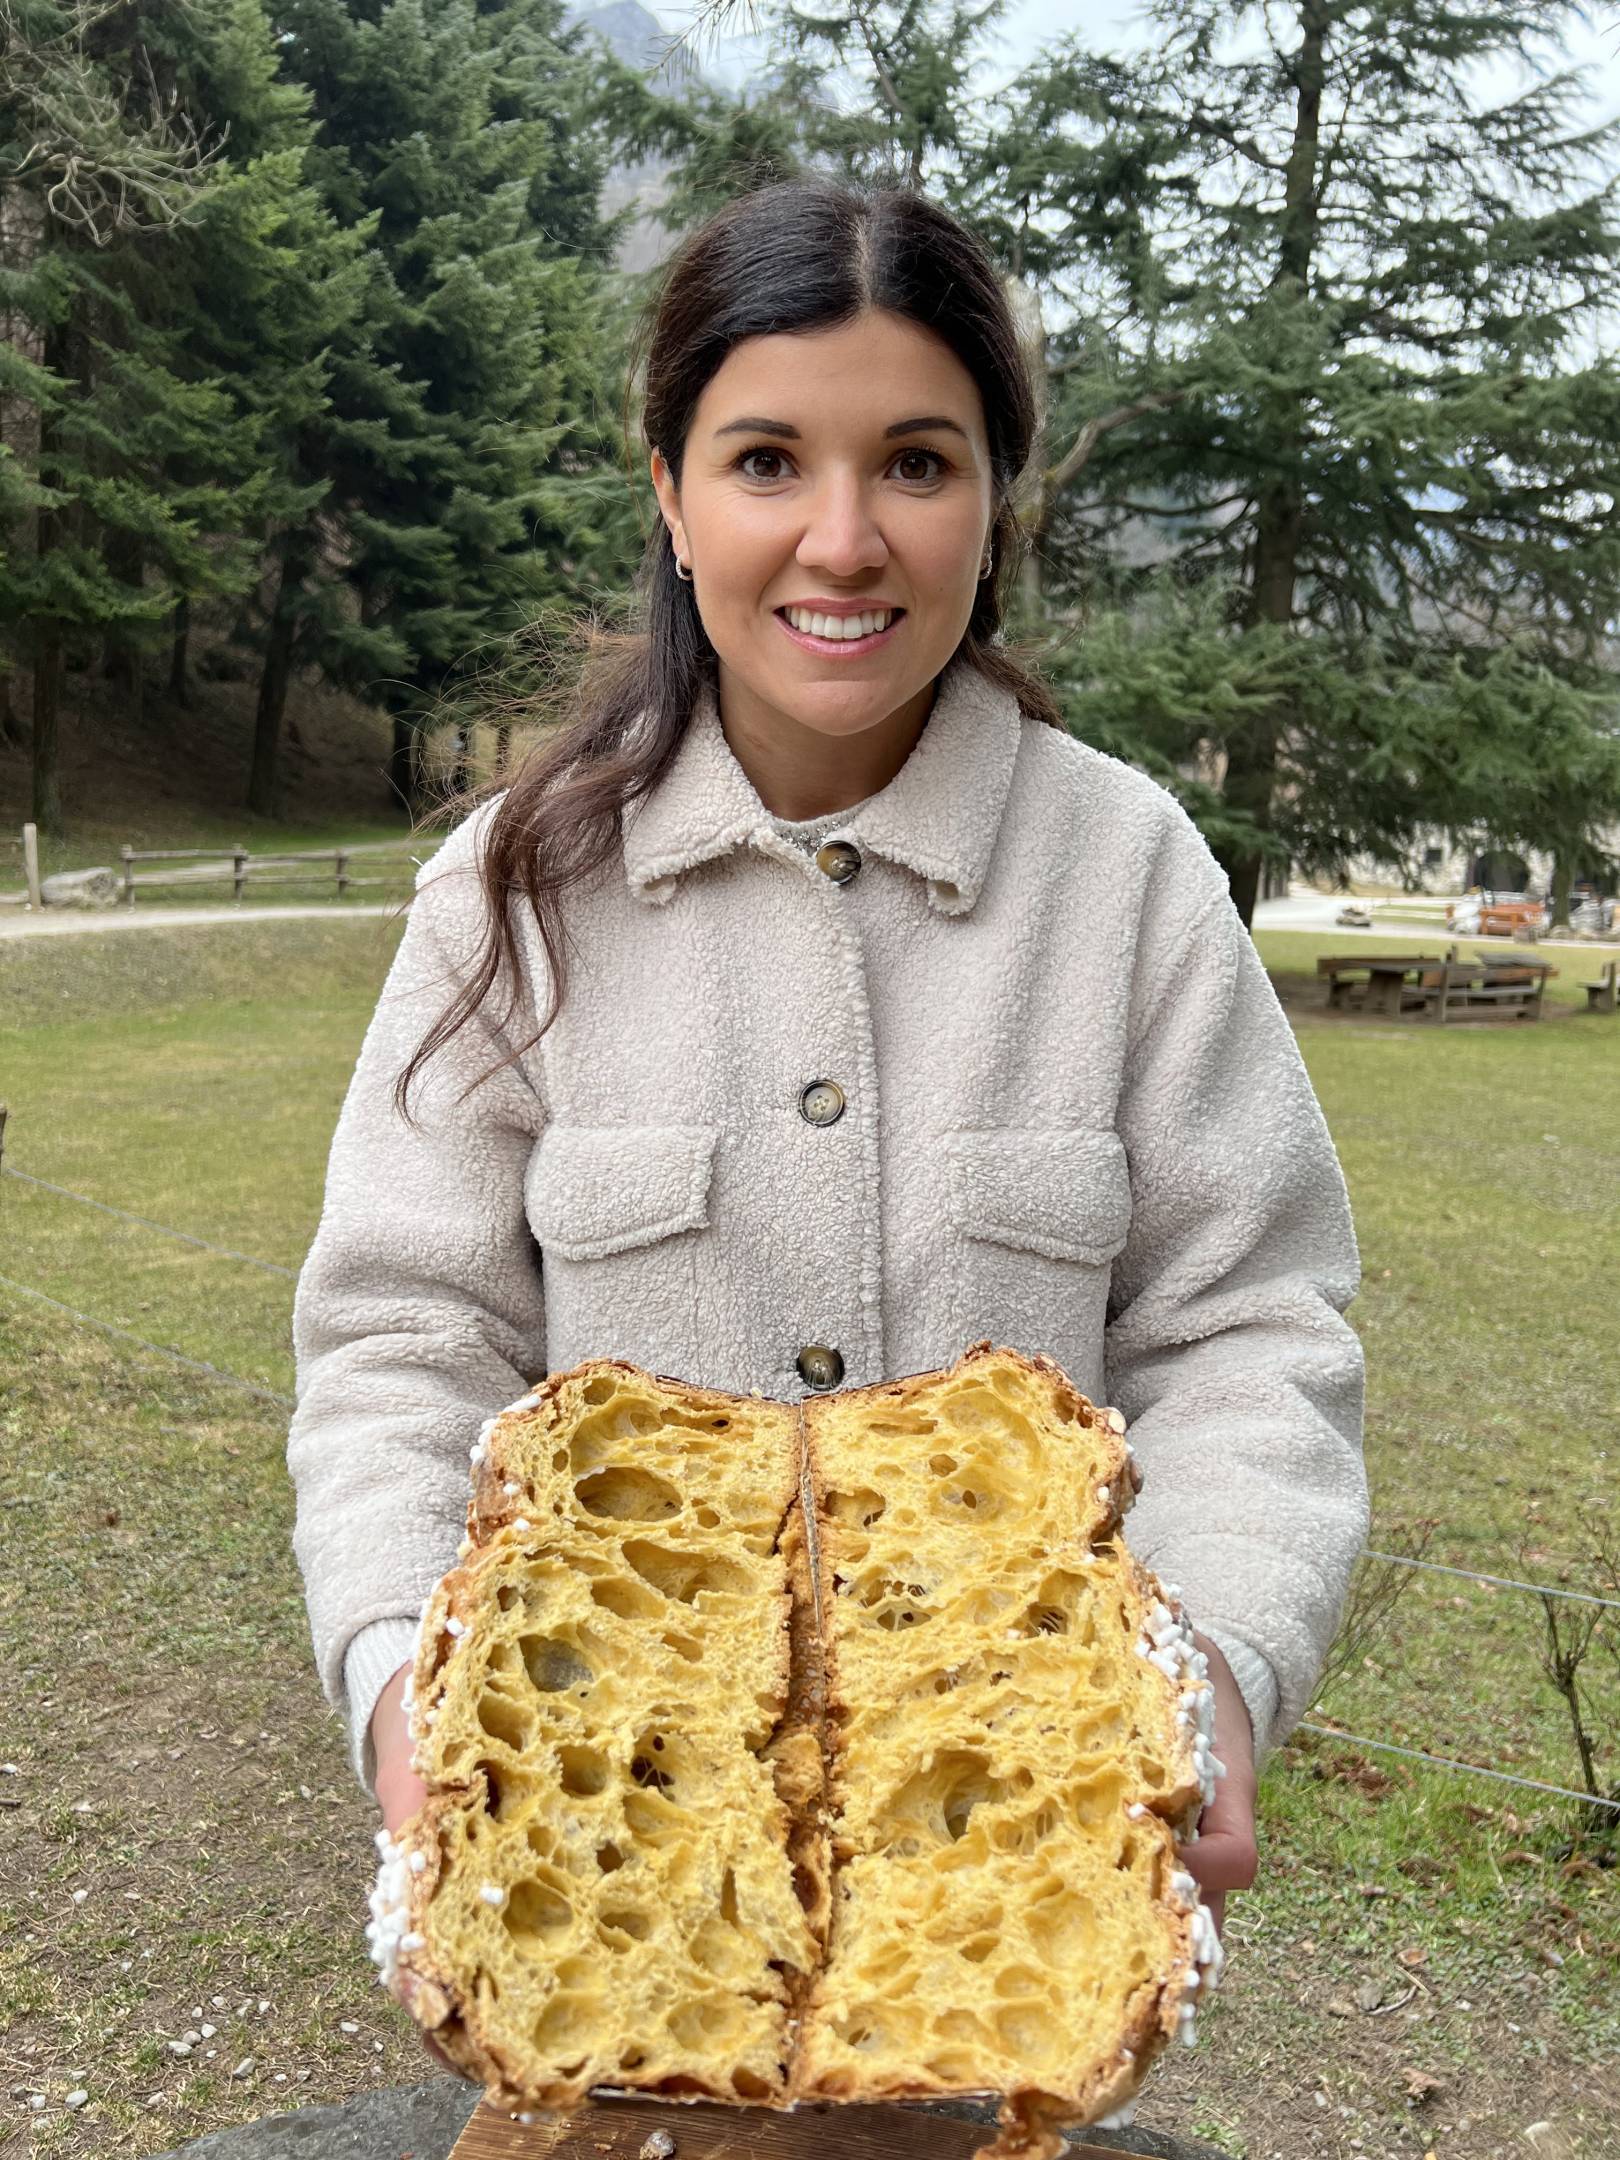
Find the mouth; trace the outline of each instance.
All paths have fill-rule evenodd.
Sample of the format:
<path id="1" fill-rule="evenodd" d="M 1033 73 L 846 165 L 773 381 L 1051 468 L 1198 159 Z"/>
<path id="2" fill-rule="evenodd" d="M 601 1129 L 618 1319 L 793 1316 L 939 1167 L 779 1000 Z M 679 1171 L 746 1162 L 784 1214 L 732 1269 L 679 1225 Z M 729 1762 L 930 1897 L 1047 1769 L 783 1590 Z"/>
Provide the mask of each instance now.
<path id="1" fill-rule="evenodd" d="M 793 641 L 808 651 L 831 658 L 850 658 L 876 650 L 891 638 L 906 618 L 905 609 L 879 610 L 845 617 L 831 617 L 823 613 L 795 608 L 775 610 L 775 618 Z M 849 634 L 832 628 L 833 624 L 848 625 Z M 813 622 L 822 626 L 820 633 L 807 627 Z"/>

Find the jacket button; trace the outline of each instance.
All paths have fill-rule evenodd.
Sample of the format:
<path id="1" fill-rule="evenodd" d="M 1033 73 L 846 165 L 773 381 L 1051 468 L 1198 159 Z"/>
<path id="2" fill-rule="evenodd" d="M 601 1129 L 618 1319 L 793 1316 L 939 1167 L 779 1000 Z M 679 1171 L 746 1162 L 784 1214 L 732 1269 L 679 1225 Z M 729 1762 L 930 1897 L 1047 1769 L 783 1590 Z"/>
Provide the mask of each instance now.
<path id="1" fill-rule="evenodd" d="M 834 882 L 841 885 L 853 878 L 861 867 L 862 859 L 856 847 L 847 841 L 828 842 L 817 851 L 815 858 L 818 867 Z"/>
<path id="2" fill-rule="evenodd" d="M 808 1386 L 818 1389 L 836 1388 L 843 1377 L 845 1368 L 843 1359 L 838 1349 L 818 1344 L 809 1344 L 801 1349 L 796 1362 L 798 1372 Z"/>
<path id="3" fill-rule="evenodd" d="M 808 1084 L 802 1091 L 799 1104 L 801 1116 L 812 1125 L 821 1126 L 833 1124 L 843 1113 L 845 1108 L 845 1096 L 838 1084 L 828 1079 Z"/>

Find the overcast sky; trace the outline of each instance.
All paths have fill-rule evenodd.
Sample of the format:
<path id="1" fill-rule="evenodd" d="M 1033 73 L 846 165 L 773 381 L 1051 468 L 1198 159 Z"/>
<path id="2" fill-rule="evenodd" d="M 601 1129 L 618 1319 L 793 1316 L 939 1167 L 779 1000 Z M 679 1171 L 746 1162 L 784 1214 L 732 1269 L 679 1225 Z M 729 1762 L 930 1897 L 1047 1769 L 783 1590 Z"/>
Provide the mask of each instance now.
<path id="1" fill-rule="evenodd" d="M 1140 8 L 1125 0 L 1097 0 L 1077 26 L 1075 0 L 1014 0 L 996 34 L 1001 40 L 999 73 L 1011 76 L 1042 47 L 1083 26 L 1093 49 L 1126 52 L 1142 45 L 1151 29 Z M 1549 73 L 1561 65 L 1589 66 L 1592 103 L 1588 124 L 1620 114 L 1620 0 L 1596 0 L 1584 25 L 1572 22 L 1566 52 L 1544 52 L 1543 63 Z M 697 10 L 690 0 L 665 5 L 662 0 L 644 0 L 654 14 L 676 32 L 687 27 Z M 745 32 L 749 18 L 745 0 L 734 0 L 725 17 L 731 33 Z M 1506 78 L 1496 94 L 1513 86 Z"/>

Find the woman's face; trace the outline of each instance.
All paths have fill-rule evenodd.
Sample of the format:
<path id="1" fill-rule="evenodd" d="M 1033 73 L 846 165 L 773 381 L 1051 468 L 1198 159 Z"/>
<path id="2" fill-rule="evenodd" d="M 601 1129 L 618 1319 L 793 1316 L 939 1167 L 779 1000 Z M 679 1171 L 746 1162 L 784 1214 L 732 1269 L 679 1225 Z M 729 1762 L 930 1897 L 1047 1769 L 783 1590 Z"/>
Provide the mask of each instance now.
<path id="1" fill-rule="evenodd" d="M 753 338 L 734 349 L 703 391 L 688 435 L 678 496 L 660 451 L 653 451 L 652 478 L 678 560 L 690 568 L 701 621 L 718 657 L 722 708 L 752 727 L 782 718 L 829 737 L 855 735 L 909 706 L 926 715 L 932 683 L 958 646 L 971 614 L 992 524 L 991 470 L 981 402 L 973 379 L 942 339 L 892 314 L 873 312 L 834 330 Z M 817 613 L 895 610 L 886 629 L 850 641 L 793 633 L 782 610 L 807 604 Z"/>

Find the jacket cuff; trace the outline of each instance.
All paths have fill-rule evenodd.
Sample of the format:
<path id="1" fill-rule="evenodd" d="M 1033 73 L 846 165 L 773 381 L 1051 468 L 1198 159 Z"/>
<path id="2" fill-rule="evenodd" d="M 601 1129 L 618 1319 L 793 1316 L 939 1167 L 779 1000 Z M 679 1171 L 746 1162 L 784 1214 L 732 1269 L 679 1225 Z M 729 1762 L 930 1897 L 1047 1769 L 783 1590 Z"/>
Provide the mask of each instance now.
<path id="1" fill-rule="evenodd" d="M 375 1750 L 369 1728 L 378 1698 L 392 1676 L 413 1659 L 420 1631 L 420 1617 L 400 1616 L 378 1619 L 359 1630 L 349 1643 L 343 1664 L 349 1721 L 350 1761 L 367 1799 L 375 1801 Z"/>
<path id="2" fill-rule="evenodd" d="M 1221 1629 L 1203 1626 L 1198 1629 L 1216 1646 L 1230 1667 L 1249 1715 L 1252 1730 L 1254 1763 L 1257 1771 L 1269 1748 L 1279 1699 L 1279 1685 L 1269 1660 L 1247 1643 Z"/>

